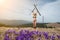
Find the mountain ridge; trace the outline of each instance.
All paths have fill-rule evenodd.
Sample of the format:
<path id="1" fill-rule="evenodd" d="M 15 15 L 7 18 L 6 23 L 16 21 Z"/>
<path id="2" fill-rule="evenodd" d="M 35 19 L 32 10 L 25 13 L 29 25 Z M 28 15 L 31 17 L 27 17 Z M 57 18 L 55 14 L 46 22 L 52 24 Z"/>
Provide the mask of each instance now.
<path id="1" fill-rule="evenodd" d="M 20 20 L 0 20 L 0 23 L 8 25 L 20 25 L 24 24 L 31 23 L 30 21 Z"/>

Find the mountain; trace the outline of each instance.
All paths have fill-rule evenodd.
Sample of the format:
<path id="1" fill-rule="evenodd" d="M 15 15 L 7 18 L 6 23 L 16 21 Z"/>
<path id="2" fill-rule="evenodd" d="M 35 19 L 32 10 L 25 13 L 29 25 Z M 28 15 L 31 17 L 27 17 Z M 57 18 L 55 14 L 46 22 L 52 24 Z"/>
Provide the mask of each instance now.
<path id="1" fill-rule="evenodd" d="M 14 25 L 14 26 L 23 24 L 32 23 L 30 21 L 20 20 L 0 20 L 0 23 L 8 25 Z"/>

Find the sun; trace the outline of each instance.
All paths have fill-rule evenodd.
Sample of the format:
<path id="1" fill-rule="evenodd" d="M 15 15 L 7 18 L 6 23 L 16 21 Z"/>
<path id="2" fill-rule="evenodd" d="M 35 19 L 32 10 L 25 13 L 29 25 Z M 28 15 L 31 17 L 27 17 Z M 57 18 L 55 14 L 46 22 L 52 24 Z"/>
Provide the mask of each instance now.
<path id="1" fill-rule="evenodd" d="M 0 5 L 2 5 L 5 1 L 6 0 L 0 0 Z"/>

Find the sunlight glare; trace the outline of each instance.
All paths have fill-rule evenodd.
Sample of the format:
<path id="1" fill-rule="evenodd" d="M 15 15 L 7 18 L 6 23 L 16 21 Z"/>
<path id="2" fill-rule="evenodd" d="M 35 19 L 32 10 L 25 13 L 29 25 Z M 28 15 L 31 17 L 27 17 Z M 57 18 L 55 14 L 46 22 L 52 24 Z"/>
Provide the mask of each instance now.
<path id="1" fill-rule="evenodd" d="M 0 5 L 2 5 L 5 1 L 6 0 L 0 0 Z"/>

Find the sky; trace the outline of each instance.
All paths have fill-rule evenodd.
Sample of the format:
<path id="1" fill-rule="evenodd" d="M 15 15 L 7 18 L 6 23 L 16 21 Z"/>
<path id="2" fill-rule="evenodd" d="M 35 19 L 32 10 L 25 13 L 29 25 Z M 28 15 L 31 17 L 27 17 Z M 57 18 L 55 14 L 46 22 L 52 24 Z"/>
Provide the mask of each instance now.
<path id="1" fill-rule="evenodd" d="M 37 22 L 43 22 L 42 18 L 43 20 L 43 15 L 44 17 L 44 22 L 60 22 L 60 0 L 37 0 L 37 2 L 34 1 L 36 0 L 0 0 L 0 19 L 13 20 L 20 20 L 33 21 L 32 15 L 32 11 L 34 8 L 33 4 L 36 3 L 37 5 L 37 7 L 39 11 L 41 14 L 41 16 L 37 15 Z"/>

